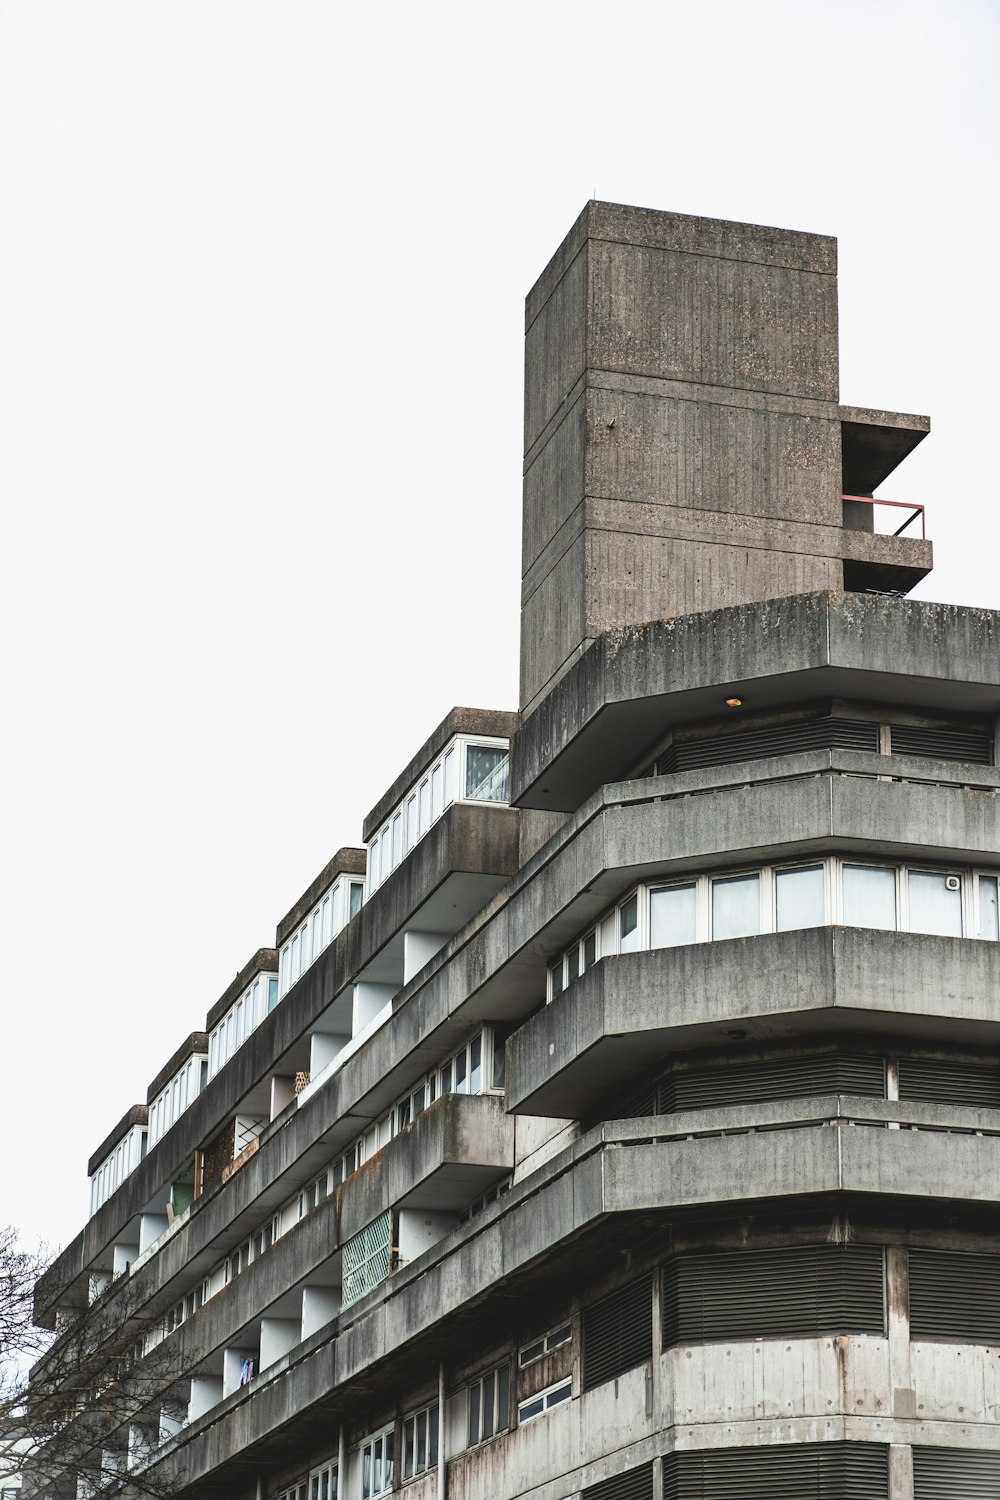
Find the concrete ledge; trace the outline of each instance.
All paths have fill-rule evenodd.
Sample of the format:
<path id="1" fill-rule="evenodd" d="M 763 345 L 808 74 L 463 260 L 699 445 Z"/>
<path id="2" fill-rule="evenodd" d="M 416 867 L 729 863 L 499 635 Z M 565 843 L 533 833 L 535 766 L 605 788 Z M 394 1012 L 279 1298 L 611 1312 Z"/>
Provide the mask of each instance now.
<path id="1" fill-rule="evenodd" d="M 725 697 L 736 694 L 759 709 L 831 696 L 993 714 L 1000 713 L 1000 612 L 863 595 L 825 592 L 691 615 L 610 632 L 597 639 L 521 725 L 512 747 L 511 798 L 519 805 L 571 812 L 601 784 L 622 775 L 643 750 L 672 725 L 718 715 Z"/>
<path id="2" fill-rule="evenodd" d="M 836 1033 L 926 1040 L 930 1037 L 1000 1047 L 1000 943 L 841 927 L 827 927 L 610 957 L 599 963 L 510 1038 L 507 1047 L 507 1106 L 511 1111 L 577 1118 L 602 1095 L 627 1089 L 676 1051 L 705 1046 L 732 1046 L 730 1031 L 735 1025 L 750 1041 Z M 663 1117 L 665 1131 L 675 1118 L 692 1130 L 692 1112 Z"/>

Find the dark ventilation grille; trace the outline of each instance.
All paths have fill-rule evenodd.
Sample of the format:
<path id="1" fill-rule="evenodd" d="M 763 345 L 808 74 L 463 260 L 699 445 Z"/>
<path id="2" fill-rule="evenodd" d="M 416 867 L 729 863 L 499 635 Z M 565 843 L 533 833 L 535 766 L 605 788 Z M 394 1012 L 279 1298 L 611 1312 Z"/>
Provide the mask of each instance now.
<path id="1" fill-rule="evenodd" d="M 663 1500 L 888 1500 L 888 1448 L 884 1444 L 832 1442 L 669 1454 L 663 1461 Z M 948 1500 L 959 1500 L 954 1490 Z"/>
<path id="2" fill-rule="evenodd" d="M 671 745 L 656 764 L 661 774 L 823 749 L 838 748 L 878 752 L 879 732 L 877 722 L 826 716 L 824 717 L 719 734 L 701 739 L 679 741 Z"/>
<path id="3" fill-rule="evenodd" d="M 611 1477 L 594 1485 L 583 1489 L 581 1500 L 653 1500 L 653 1463 Z"/>
<path id="4" fill-rule="evenodd" d="M 992 743 L 989 733 L 982 729 L 958 728 L 933 728 L 920 726 L 892 724 L 891 729 L 891 748 L 893 754 L 921 756 L 930 758 L 952 760 L 982 765 L 992 765 Z"/>
<path id="5" fill-rule="evenodd" d="M 640 1096 L 633 1100 L 627 1112 L 627 1118 L 643 1118 L 657 1113 L 658 1089 L 654 1086 L 650 1086 Z"/>
<path id="6" fill-rule="evenodd" d="M 583 1387 L 584 1391 L 620 1375 L 652 1357 L 652 1278 L 647 1276 L 624 1287 L 583 1311 Z"/>
<path id="7" fill-rule="evenodd" d="M 964 1449 L 913 1446 L 914 1500 L 996 1500 L 1000 1493 L 1000 1453 Z"/>
<path id="8" fill-rule="evenodd" d="M 938 1102 L 977 1107 L 1000 1108 L 1000 1065 L 975 1064 L 954 1060 L 899 1058 L 899 1095 L 901 1100 Z"/>
<path id="9" fill-rule="evenodd" d="M 910 1335 L 912 1339 L 940 1339 L 952 1342 L 1000 1344 L 1000 1256 L 925 1250 L 909 1250 Z"/>
<path id="10" fill-rule="evenodd" d="M 659 1087 L 658 1112 L 663 1113 L 721 1106 L 732 1103 L 748 1103 L 839 1093 L 884 1097 L 884 1061 L 881 1056 L 840 1051 L 827 1053 L 750 1061 L 729 1066 L 675 1071 L 665 1078 Z"/>
<path id="11" fill-rule="evenodd" d="M 823 1246 L 678 1256 L 662 1267 L 662 1326 L 664 1347 L 717 1340 L 736 1341 L 782 1337 L 804 1337 L 842 1333 L 884 1334 L 884 1291 L 882 1247 L 865 1245 Z"/>

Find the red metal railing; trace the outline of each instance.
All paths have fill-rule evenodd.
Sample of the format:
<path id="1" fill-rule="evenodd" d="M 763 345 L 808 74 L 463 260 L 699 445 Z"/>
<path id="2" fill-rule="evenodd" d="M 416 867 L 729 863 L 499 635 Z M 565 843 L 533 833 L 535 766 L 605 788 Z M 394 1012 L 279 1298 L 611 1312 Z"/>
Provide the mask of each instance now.
<path id="1" fill-rule="evenodd" d="M 900 536 L 919 515 L 921 528 L 921 538 L 926 540 L 925 508 L 922 504 L 895 501 L 867 496 L 850 495 L 846 494 L 842 496 L 843 501 L 855 502 L 875 506 L 881 506 L 908 509 L 911 513 L 891 535 Z"/>

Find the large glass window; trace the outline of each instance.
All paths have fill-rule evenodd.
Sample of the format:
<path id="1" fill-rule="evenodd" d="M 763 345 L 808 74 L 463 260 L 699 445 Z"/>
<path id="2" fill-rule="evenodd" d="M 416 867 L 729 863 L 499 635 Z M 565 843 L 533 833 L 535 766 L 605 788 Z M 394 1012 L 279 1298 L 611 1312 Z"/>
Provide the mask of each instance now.
<path id="1" fill-rule="evenodd" d="M 619 946 L 621 954 L 638 950 L 640 944 L 638 902 L 638 893 L 635 893 L 619 908 Z"/>
<path id="2" fill-rule="evenodd" d="M 697 936 L 697 892 L 695 883 L 653 890 L 650 893 L 650 947 L 655 948 L 667 947 L 696 942 Z"/>
<path id="3" fill-rule="evenodd" d="M 475 745 L 468 745 L 466 751 L 466 784 L 465 797 L 471 800 L 505 801 L 507 797 L 509 752 L 506 748 Z"/>
<path id="4" fill-rule="evenodd" d="M 408 800 L 406 812 L 406 847 L 408 851 L 414 847 L 418 839 L 417 795 L 413 793 Z"/>
<path id="5" fill-rule="evenodd" d="M 962 911 L 961 882 L 957 876 L 936 872 L 910 871 L 908 875 L 909 929 L 913 931 L 948 936 L 962 936 Z"/>
<path id="6" fill-rule="evenodd" d="M 394 1481 L 394 1431 L 391 1427 L 366 1442 L 362 1447 L 362 1500 L 370 1500 L 388 1493 L 392 1490 Z"/>
<path id="7" fill-rule="evenodd" d="M 896 874 L 894 869 L 874 866 L 845 864 L 843 868 L 843 908 L 845 924 L 889 930 L 897 927 L 896 900 Z"/>
<path id="8" fill-rule="evenodd" d="M 779 932 L 822 925 L 825 921 L 824 874 L 822 865 L 808 868 L 778 871 L 776 875 L 776 927 Z"/>
<path id="9" fill-rule="evenodd" d="M 335 1463 L 325 1465 L 310 1475 L 310 1481 L 309 1500 L 338 1500 L 338 1467 Z"/>
<path id="10" fill-rule="evenodd" d="M 509 1365 L 505 1364 L 484 1374 L 469 1385 L 469 1445 L 474 1446 L 507 1429 L 509 1424 L 510 1372 Z"/>
<path id="11" fill-rule="evenodd" d="M 980 937 L 1000 941 L 1000 887 L 997 877 L 979 876 L 979 907 Z"/>
<path id="12" fill-rule="evenodd" d="M 754 875 L 713 880 L 712 885 L 712 934 L 715 939 L 736 938 L 760 933 L 760 876 Z"/>
<path id="13" fill-rule="evenodd" d="M 403 1426 L 403 1478 L 408 1479 L 438 1465 L 439 1406 L 436 1402 L 404 1419 Z"/>

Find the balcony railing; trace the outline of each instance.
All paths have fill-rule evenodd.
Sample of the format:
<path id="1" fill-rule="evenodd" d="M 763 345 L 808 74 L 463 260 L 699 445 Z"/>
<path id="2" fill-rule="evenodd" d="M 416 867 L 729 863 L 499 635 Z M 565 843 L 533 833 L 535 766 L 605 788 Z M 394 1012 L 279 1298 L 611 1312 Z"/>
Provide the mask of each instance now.
<path id="1" fill-rule="evenodd" d="M 908 510 L 910 513 L 895 530 L 888 530 L 879 534 L 899 536 L 919 517 L 921 539 L 926 540 L 925 509 L 923 505 L 910 502 L 902 502 L 867 496 L 843 494 L 842 499 L 845 504 L 854 503 L 875 507 L 883 507 Z M 862 527 L 856 528 L 876 532 L 876 513 L 873 508 L 871 527 Z"/>

